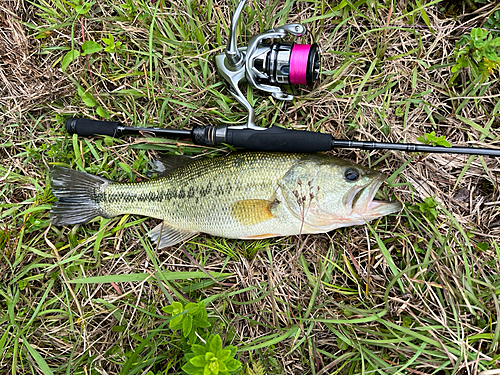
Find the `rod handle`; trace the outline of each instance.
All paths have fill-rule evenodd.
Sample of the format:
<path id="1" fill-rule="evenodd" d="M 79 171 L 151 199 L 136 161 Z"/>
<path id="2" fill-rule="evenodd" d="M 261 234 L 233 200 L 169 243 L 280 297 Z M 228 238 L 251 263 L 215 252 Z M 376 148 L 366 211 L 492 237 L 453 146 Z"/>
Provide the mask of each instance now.
<path id="1" fill-rule="evenodd" d="M 105 121 L 94 120 L 83 118 L 69 118 L 65 123 L 65 128 L 69 134 L 76 134 L 80 136 L 86 137 L 96 135 L 106 135 L 114 137 L 118 137 L 122 135 L 122 128 L 123 128 L 119 122 Z"/>
<path id="2" fill-rule="evenodd" d="M 308 131 L 292 130 L 274 126 L 263 130 L 257 130 L 249 128 L 245 129 L 227 129 L 226 143 L 235 146 L 252 150 L 286 152 L 309 152 L 330 151 L 332 147 L 332 135 Z"/>

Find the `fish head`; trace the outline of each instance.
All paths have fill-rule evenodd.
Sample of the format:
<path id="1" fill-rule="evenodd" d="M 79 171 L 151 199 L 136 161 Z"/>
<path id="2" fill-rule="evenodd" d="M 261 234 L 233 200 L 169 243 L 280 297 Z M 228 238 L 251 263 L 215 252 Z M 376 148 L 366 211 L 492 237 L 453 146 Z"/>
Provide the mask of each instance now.
<path id="1" fill-rule="evenodd" d="M 375 195 L 386 178 L 384 174 L 366 167 L 355 164 L 345 160 L 324 155 L 320 155 L 316 158 L 304 163 L 298 168 L 292 168 L 286 178 L 287 187 L 281 191 L 287 190 L 286 199 L 289 208 L 297 218 L 303 221 L 305 230 L 310 233 L 326 231 L 341 227 L 364 224 L 369 221 L 401 210 L 402 206 L 399 201 L 394 202 L 375 200 Z"/>

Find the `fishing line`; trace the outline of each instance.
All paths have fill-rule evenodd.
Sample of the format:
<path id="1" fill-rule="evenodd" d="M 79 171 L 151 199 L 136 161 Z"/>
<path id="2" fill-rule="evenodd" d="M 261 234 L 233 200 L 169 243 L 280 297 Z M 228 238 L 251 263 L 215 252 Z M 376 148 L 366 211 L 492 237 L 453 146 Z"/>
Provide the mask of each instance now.
<path id="1" fill-rule="evenodd" d="M 413 29 L 427 29 L 430 31 L 444 29 L 454 29 L 471 30 L 478 27 L 460 26 L 428 26 L 420 25 L 408 26 L 400 25 L 402 26 L 392 25 L 378 25 L 370 26 L 338 25 L 318 25 L 317 28 L 342 28 L 367 29 L 371 30 L 376 29 L 382 29 L 380 30 L 389 29 L 406 30 L 410 31 Z M 500 32 L 500 29 L 488 29 L 488 28 L 481 27 L 486 30 L 491 31 Z"/>

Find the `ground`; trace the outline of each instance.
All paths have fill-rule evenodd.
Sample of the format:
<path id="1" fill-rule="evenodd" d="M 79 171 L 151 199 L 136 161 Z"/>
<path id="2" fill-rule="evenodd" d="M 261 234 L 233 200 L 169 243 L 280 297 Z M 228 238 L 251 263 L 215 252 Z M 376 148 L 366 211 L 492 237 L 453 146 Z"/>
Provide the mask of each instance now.
<path id="1" fill-rule="evenodd" d="M 218 150 L 151 136 L 116 139 L 109 137 L 80 138 L 66 134 L 63 121 L 71 116 L 106 118 L 126 124 L 189 129 L 198 124 L 245 124 L 245 111 L 229 94 L 215 68 L 214 56 L 224 50 L 234 1 L 61 0 L 5 0 L 0 3 L 0 194 L 0 374 L 180 374 L 190 347 L 180 330 L 171 327 L 173 303 L 204 302 L 210 327 L 197 327 L 198 337 L 219 333 L 224 346 L 234 345 L 244 374 L 499 374 L 500 263 L 499 158 L 461 155 L 386 151 L 332 150 L 334 154 L 385 173 L 390 176 L 380 192 L 381 198 L 401 200 L 404 210 L 364 226 L 349 227 L 325 234 L 254 241 L 229 240 L 202 235 L 175 247 L 157 250 L 145 235 L 157 222 L 146 218 L 129 216 L 95 220 L 86 225 L 59 227 L 50 224 L 49 211 L 53 202 L 48 175 L 49 166 L 55 163 L 121 181 L 144 179 L 155 151 L 192 155 L 230 152 L 227 147 Z M 258 91 L 245 91 L 255 108 L 258 124 L 324 132 L 340 139 L 418 143 L 424 139 L 459 146 L 500 147 L 498 46 L 485 46 L 487 38 L 470 38 L 481 27 L 493 38 L 500 36 L 499 5 L 482 1 L 303 1 L 275 0 L 250 2 L 242 17 L 241 42 L 245 44 L 252 35 L 285 23 L 301 22 L 310 30 L 303 43 L 318 42 L 323 56 L 321 79 L 311 88 L 297 88 L 294 102 L 278 102 Z"/>

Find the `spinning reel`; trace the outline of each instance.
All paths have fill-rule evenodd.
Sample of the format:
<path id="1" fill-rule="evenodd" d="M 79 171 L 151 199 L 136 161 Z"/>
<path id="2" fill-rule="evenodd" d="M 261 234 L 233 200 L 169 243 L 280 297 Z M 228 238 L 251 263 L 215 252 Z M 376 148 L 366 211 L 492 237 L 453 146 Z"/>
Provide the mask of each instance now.
<path id="1" fill-rule="evenodd" d="M 254 36 L 250 40 L 247 47 L 237 47 L 237 24 L 247 0 L 240 0 L 232 19 L 228 43 L 225 52 L 216 56 L 215 60 L 218 71 L 228 84 L 229 91 L 249 112 L 246 128 L 264 129 L 255 125 L 255 114 L 254 109 L 243 94 L 239 86 L 245 80 L 254 88 L 270 93 L 273 98 L 280 100 L 292 100 L 294 95 L 284 90 L 283 85 L 312 85 L 318 77 L 320 68 L 320 52 L 317 44 L 296 44 L 292 42 L 286 42 L 274 41 L 271 45 L 264 42 L 273 39 L 281 39 L 289 35 L 297 37 L 304 36 L 308 30 L 301 24 L 287 24 Z"/>

